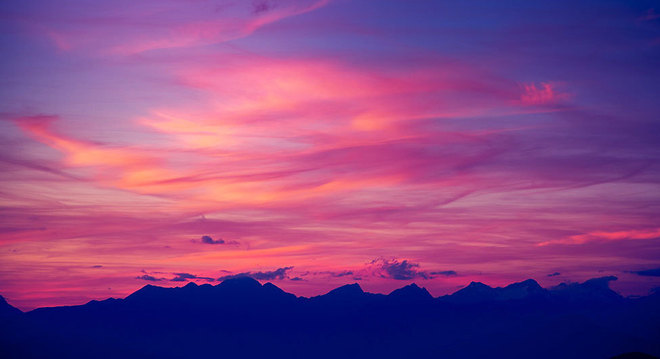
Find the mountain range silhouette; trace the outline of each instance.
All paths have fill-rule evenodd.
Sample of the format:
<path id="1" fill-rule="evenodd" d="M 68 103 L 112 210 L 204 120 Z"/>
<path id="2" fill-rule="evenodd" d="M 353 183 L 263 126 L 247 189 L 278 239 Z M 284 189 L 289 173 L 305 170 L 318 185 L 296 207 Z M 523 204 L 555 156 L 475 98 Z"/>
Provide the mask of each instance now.
<path id="1" fill-rule="evenodd" d="M 325 294 L 308 298 L 295 296 L 270 283 L 263 284 L 249 277 L 226 279 L 218 285 L 188 283 L 182 287 L 170 288 L 147 285 L 123 299 L 94 300 L 84 305 L 40 308 L 24 313 L 10 305 L 0 296 L 0 357 L 7 358 L 308 358 L 572 358 L 647 358 L 660 355 L 660 293 L 638 298 L 625 298 L 608 288 L 614 277 L 595 278 L 582 283 L 563 284 L 546 289 L 532 279 L 498 288 L 475 282 L 452 294 L 435 298 L 424 288 L 411 284 L 396 290 L 387 295 L 364 292 L 357 283 L 344 285 Z"/>

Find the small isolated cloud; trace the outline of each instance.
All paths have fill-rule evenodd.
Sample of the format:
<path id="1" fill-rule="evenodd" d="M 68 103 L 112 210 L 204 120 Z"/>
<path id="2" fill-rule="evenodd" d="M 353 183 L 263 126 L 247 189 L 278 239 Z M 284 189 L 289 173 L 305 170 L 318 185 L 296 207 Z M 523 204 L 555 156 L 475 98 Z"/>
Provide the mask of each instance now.
<path id="1" fill-rule="evenodd" d="M 328 271 L 316 271 L 312 272 L 308 271 L 298 273 L 298 277 L 305 277 L 309 276 L 316 277 L 316 276 L 337 278 L 350 277 L 354 280 L 362 280 L 362 275 L 365 270 L 363 269 L 358 271 L 354 270 Z"/>
<path id="2" fill-rule="evenodd" d="M 155 282 L 157 281 L 161 281 L 164 279 L 162 278 L 157 278 L 153 276 L 146 274 L 142 275 L 135 278 L 138 279 Z"/>
<path id="3" fill-rule="evenodd" d="M 187 273 L 172 273 L 176 276 L 174 278 L 170 279 L 170 281 L 179 282 L 187 281 L 193 279 L 200 279 L 205 280 L 210 282 L 214 280 L 213 278 L 207 277 L 198 276 L 193 274 Z"/>
<path id="4" fill-rule="evenodd" d="M 236 274 L 221 276 L 216 280 L 221 281 L 228 279 L 243 277 L 250 277 L 257 280 L 281 280 L 289 277 L 287 272 L 294 268 L 293 266 L 279 268 L 272 271 L 261 272 L 263 271 L 255 272 L 244 272 Z"/>
<path id="5" fill-rule="evenodd" d="M 432 276 L 427 272 L 418 270 L 419 264 L 414 263 L 404 260 L 400 262 L 396 259 L 389 259 L 379 258 L 372 261 L 370 264 L 378 266 L 377 273 L 380 277 L 401 280 L 408 280 L 417 278 L 428 279 Z"/>
<path id="6" fill-rule="evenodd" d="M 222 239 L 220 239 L 214 240 L 212 237 L 205 235 L 201 237 L 201 242 L 205 244 L 223 244 L 226 242 Z"/>
<path id="7" fill-rule="evenodd" d="M 526 105 L 539 105 L 556 103 L 569 97 L 568 95 L 557 91 L 554 84 L 550 83 L 544 83 L 536 84 L 532 83 L 523 85 L 523 93 L 520 98 L 522 103 Z"/>
<path id="8" fill-rule="evenodd" d="M 307 276 L 317 276 L 319 275 L 324 276 L 328 276 L 338 278 L 348 276 L 352 276 L 356 273 L 352 270 L 344 270 L 340 271 L 321 271 L 309 272 L 310 271 L 303 272 L 298 275 L 302 277 Z"/>
<path id="9" fill-rule="evenodd" d="M 352 276 L 354 273 L 355 272 L 348 270 L 344 270 L 346 271 L 336 272 L 329 272 L 331 276 L 336 277 Z"/>
<path id="10" fill-rule="evenodd" d="M 234 241 L 226 241 L 223 239 L 219 238 L 215 241 L 211 236 L 205 235 L 200 238 L 199 243 L 205 244 L 216 245 L 235 245 L 239 244 L 238 242 Z M 192 242 L 198 242 L 198 240 L 194 239 L 193 238 Z"/>
<path id="11" fill-rule="evenodd" d="M 100 265 L 95 265 L 91 266 L 91 268 L 101 268 L 104 266 Z"/>
<path id="12" fill-rule="evenodd" d="M 294 277 L 289 279 L 292 281 L 301 281 L 304 279 L 300 277 Z"/>
<path id="13" fill-rule="evenodd" d="M 638 275 L 643 276 L 660 277 L 660 268 L 656 268 L 652 269 L 637 271 L 630 271 L 630 273 L 633 273 Z"/>
<path id="14" fill-rule="evenodd" d="M 552 273 L 547 275 L 548 277 L 552 277 L 561 275 L 561 273 L 557 272 Z"/>
<path id="15" fill-rule="evenodd" d="M 189 279 L 195 279 L 196 277 L 195 275 L 187 273 L 175 273 L 173 274 L 177 277 L 170 279 L 170 281 L 186 281 Z"/>

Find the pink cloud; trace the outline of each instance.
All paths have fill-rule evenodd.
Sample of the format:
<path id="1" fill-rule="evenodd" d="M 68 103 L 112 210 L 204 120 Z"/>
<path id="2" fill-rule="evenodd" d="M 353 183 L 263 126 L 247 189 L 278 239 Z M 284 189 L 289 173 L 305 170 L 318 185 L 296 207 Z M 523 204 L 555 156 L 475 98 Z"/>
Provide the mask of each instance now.
<path id="1" fill-rule="evenodd" d="M 567 93 L 558 92 L 556 83 L 544 82 L 538 84 L 523 84 L 523 93 L 520 98 L 523 105 L 545 105 L 554 104 L 566 100 L 570 97 Z"/>
<path id="2" fill-rule="evenodd" d="M 537 245 L 542 246 L 553 244 L 582 244 L 594 241 L 611 241 L 634 240 L 643 240 L 660 238 L 660 229 L 639 229 L 641 230 L 607 231 L 596 231 L 584 234 L 570 236 L 568 238 L 559 240 L 542 242 Z"/>
<path id="3" fill-rule="evenodd" d="M 221 6 L 200 2 L 161 1 L 158 5 L 127 3 L 110 7 L 105 4 L 77 4 L 86 10 L 87 17 L 71 19 L 64 18 L 60 21 L 50 21 L 34 26 L 46 34 L 60 50 L 66 51 L 77 50 L 92 51 L 98 54 L 109 55 L 133 55 L 148 51 L 192 47 L 221 43 L 246 37 L 265 26 L 283 19 L 316 10 L 328 4 L 330 0 L 313 0 L 293 1 L 278 1 L 278 5 L 255 12 L 252 2 L 230 2 Z M 48 17 L 48 13 L 41 16 Z"/>

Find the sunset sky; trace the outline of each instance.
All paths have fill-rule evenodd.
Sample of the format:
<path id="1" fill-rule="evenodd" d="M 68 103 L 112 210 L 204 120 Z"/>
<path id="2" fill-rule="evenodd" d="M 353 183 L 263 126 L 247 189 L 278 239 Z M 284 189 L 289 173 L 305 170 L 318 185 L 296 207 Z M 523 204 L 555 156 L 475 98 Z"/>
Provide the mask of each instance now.
<path id="1" fill-rule="evenodd" d="M 91 299 L 123 297 L 145 285 L 179 286 L 188 281 L 213 284 L 232 275 L 248 274 L 298 295 L 317 295 L 343 284 L 358 282 L 365 290 L 384 293 L 415 281 L 438 297 L 476 280 L 495 286 L 534 277 L 544 286 L 608 275 L 620 278 L 611 287 L 625 295 L 644 295 L 660 284 L 660 228 L 660 4 L 656 1 L 591 1 L 263 0 L 258 1 L 200 0 L 8 0 L 0 4 L 0 295 L 24 311 L 41 306 L 82 304 Z"/>

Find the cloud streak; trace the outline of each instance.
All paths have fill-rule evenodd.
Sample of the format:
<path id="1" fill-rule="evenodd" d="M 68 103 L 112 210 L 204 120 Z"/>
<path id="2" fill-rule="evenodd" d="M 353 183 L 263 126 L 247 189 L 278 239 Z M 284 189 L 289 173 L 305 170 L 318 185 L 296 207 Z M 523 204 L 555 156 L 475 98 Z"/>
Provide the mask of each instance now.
<path id="1" fill-rule="evenodd" d="M 175 277 L 169 280 L 173 282 L 183 282 L 191 280 L 197 280 L 199 279 L 204 280 L 210 282 L 214 281 L 214 279 L 209 277 L 205 277 L 192 274 L 183 272 L 178 272 L 180 273 L 172 273 L 176 276 Z"/>
<path id="2" fill-rule="evenodd" d="M 655 268 L 651 269 L 636 271 L 630 272 L 641 276 L 654 277 L 660 277 L 660 268 Z"/>
<path id="3" fill-rule="evenodd" d="M 648 229 L 617 231 L 596 231 L 589 233 L 571 236 L 568 238 L 555 241 L 542 242 L 538 244 L 542 246 L 550 244 L 582 244 L 594 241 L 613 241 L 636 240 L 647 240 L 660 238 L 660 229 L 653 228 L 655 229 Z"/>
<path id="4" fill-rule="evenodd" d="M 417 278 L 426 280 L 427 279 L 432 279 L 438 276 L 443 276 L 447 277 L 452 276 L 456 276 L 458 273 L 452 270 L 444 271 L 423 271 L 419 269 L 420 265 L 406 260 L 399 261 L 397 258 L 392 259 L 378 258 L 369 263 L 371 265 L 376 267 L 376 275 L 377 275 L 383 278 L 388 278 L 398 280 L 412 280 Z"/>
<path id="5" fill-rule="evenodd" d="M 156 12 L 148 3 L 140 4 L 126 2 L 113 6 L 102 2 L 94 3 L 87 3 L 83 1 L 74 1 L 72 5 L 78 8 L 76 15 L 52 19 L 47 12 L 34 11 L 32 21 L 49 19 L 48 24 L 37 27 L 33 30 L 41 32 L 61 51 L 72 51 L 119 56 L 132 56 L 151 51 L 180 49 L 222 43 L 247 37 L 264 26 L 294 16 L 313 11 L 326 5 L 329 1 L 325 0 L 279 1 L 242 2 L 217 4 L 213 3 L 203 3 L 186 4 L 173 0 L 167 0 L 160 3 Z M 149 22 L 140 20 L 149 17 Z"/>
<path id="6" fill-rule="evenodd" d="M 219 277 L 217 280 L 222 281 L 229 279 L 244 277 L 249 277 L 258 280 L 262 281 L 277 280 L 281 280 L 289 278 L 289 271 L 295 267 L 290 266 L 288 267 L 284 267 L 271 271 L 244 272 L 235 274 L 231 274 Z M 291 280 L 297 280 L 296 278 Z"/>

